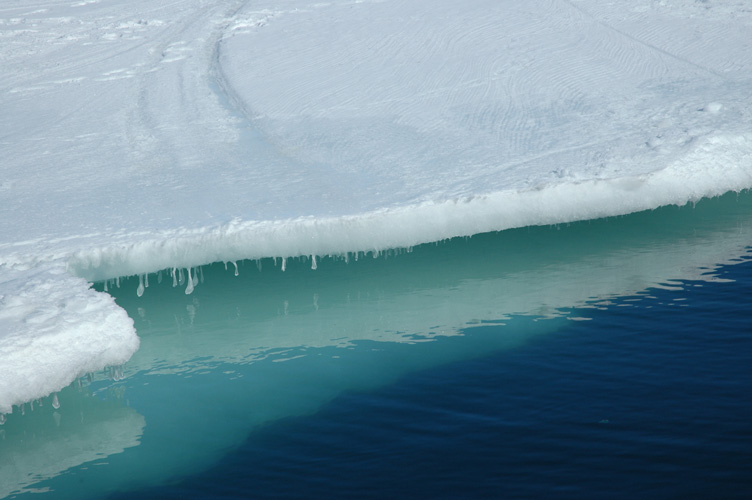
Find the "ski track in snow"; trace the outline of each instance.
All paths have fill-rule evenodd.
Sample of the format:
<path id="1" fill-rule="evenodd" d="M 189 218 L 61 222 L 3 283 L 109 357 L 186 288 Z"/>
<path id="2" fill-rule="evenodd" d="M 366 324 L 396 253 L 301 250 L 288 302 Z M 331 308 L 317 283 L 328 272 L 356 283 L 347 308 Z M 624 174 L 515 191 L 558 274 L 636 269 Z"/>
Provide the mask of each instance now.
<path id="1" fill-rule="evenodd" d="M 0 5 L 0 153 L 0 410 L 59 390 L 82 372 L 124 362 L 139 344 L 131 322 L 109 297 L 90 291 L 86 281 L 247 258 L 323 255 L 401 247 L 492 230 L 616 215 L 752 187 L 752 36 L 752 8 L 742 1 L 642 0 L 610 3 L 570 0 L 434 2 L 362 1 L 309 2 L 176 0 L 169 2 L 107 0 L 51 1 Z M 62 348 L 78 335 L 93 348 L 85 352 Z M 104 336 L 100 324 L 112 324 Z"/>

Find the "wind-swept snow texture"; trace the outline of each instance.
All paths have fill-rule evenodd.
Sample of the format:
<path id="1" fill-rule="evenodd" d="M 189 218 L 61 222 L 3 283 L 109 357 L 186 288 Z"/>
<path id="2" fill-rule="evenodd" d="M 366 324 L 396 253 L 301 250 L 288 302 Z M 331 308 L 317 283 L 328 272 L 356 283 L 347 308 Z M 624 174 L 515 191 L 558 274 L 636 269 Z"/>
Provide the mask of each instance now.
<path id="1" fill-rule="evenodd" d="M 90 290 L 87 281 L 244 258 L 332 254 L 400 247 L 480 232 L 621 214 L 752 187 L 752 6 L 742 0 L 506 1 L 236 1 L 41 0 L 0 4 L 0 411 L 60 389 L 80 373 L 125 361 L 139 346 L 131 320 L 106 296 Z"/>

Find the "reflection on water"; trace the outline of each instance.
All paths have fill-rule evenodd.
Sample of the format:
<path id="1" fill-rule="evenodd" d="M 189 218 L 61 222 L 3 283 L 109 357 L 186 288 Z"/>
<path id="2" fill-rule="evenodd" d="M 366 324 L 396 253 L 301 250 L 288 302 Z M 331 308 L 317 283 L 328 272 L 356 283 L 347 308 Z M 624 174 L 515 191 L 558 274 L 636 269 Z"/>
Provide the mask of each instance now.
<path id="1" fill-rule="evenodd" d="M 52 404 L 41 406 L 26 405 L 24 415 L 11 415 L 5 425 L 0 428 L 0 499 L 17 490 L 33 492 L 46 491 L 46 488 L 34 488 L 34 484 L 56 476 L 70 468 L 89 463 L 91 467 L 104 465 L 108 456 L 120 453 L 126 449 L 139 445 L 145 426 L 144 417 L 135 410 L 123 404 L 123 388 L 109 388 L 93 398 L 88 391 L 66 390 L 59 395 L 60 408 L 54 408 Z"/>
<path id="2" fill-rule="evenodd" d="M 99 497 L 109 491 L 157 483 L 206 468 L 262 424 L 285 417 L 315 412 L 321 405 L 345 391 L 362 390 L 387 384 L 405 373 L 507 349 L 554 330 L 571 319 L 588 319 L 588 306 L 608 307 L 608 298 L 638 294 L 652 286 L 669 287 L 675 279 L 714 280 L 713 266 L 738 259 L 752 239 L 752 195 L 745 193 L 701 202 L 695 207 L 674 207 L 617 218 L 552 227 L 525 228 L 429 245 L 378 256 L 366 255 L 317 259 L 314 271 L 310 259 L 287 259 L 283 273 L 281 259 L 239 263 L 238 277 L 234 265 L 214 264 L 190 272 L 198 281 L 192 293 L 187 296 L 188 272 L 183 270 L 182 283 L 173 288 L 173 275 L 166 271 L 146 277 L 134 277 L 106 284 L 120 305 L 133 317 L 143 344 L 127 367 L 124 381 L 96 380 L 81 390 L 73 386 L 60 393 L 61 408 L 10 415 L 1 432 L 0 463 L 13 463 L 15 472 L 0 476 L 0 496 L 22 488 L 50 489 L 51 498 Z M 472 328 L 492 323 L 500 328 Z M 28 446 L 30 434 L 37 444 Z M 64 423 L 81 422 L 77 428 Z"/>

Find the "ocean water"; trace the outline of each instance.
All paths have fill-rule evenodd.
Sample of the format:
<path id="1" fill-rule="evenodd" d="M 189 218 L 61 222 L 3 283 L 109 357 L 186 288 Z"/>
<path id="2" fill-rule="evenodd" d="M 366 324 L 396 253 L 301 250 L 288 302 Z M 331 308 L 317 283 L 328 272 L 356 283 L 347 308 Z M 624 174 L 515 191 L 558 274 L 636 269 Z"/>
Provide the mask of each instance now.
<path id="1" fill-rule="evenodd" d="M 607 310 L 592 313 L 592 321 L 572 323 L 519 347 L 408 374 L 386 387 L 344 394 L 322 407 L 315 415 L 289 418 L 262 427 L 209 470 L 172 484 L 139 492 L 138 498 L 660 498 L 748 499 L 752 494 L 752 258 L 720 270 L 719 276 L 735 282 L 709 285 L 694 280 L 680 283 L 681 290 L 650 290 L 650 297 L 615 299 Z M 471 333 L 482 338 L 503 335 L 503 327 L 486 326 Z M 128 493 L 113 498 L 132 498 Z"/>
<path id="2" fill-rule="evenodd" d="M 488 498 L 750 498 L 752 490 L 752 194 L 744 193 L 627 216 L 558 226 L 524 228 L 384 253 L 288 260 L 272 259 L 213 265 L 189 270 L 196 288 L 187 295 L 188 269 L 151 275 L 95 284 L 109 291 L 134 320 L 143 345 L 127 366 L 88 376 L 39 405 L 14 412 L 0 428 L 0 498 Z"/>

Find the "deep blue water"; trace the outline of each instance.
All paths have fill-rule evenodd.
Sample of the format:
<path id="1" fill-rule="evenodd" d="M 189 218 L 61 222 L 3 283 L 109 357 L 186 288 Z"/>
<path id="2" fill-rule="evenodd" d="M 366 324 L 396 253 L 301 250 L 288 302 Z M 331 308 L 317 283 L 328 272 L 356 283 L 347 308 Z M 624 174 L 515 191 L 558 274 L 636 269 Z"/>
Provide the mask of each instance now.
<path id="1" fill-rule="evenodd" d="M 573 322 L 551 334 L 535 338 L 520 347 L 410 374 L 383 388 L 341 395 L 312 415 L 284 419 L 262 427 L 209 470 L 173 484 L 111 498 L 675 498 L 752 498 L 752 260 L 722 268 L 718 275 L 734 282 L 682 282 L 677 290 L 654 289 L 646 296 L 617 299 L 605 310 L 589 311 L 590 321 Z M 496 326 L 474 328 L 472 335 L 498 334 Z"/>
<path id="2" fill-rule="evenodd" d="M 108 283 L 108 290 L 132 318 L 143 343 L 124 370 L 85 377 L 59 393 L 59 409 L 48 403 L 12 413 L 0 428 L 0 498 L 47 500 L 255 498 L 569 498 L 752 499 L 752 193 L 732 194 L 692 206 L 672 207 L 627 216 L 552 227 L 530 227 L 418 247 L 408 252 L 321 259 L 314 272 L 308 259 L 289 260 L 283 273 L 279 261 L 239 262 L 239 277 L 231 264 L 217 263 L 192 272 L 201 278 L 192 294 L 185 294 L 186 275 L 150 274 L 150 286 L 138 297 L 138 277 Z"/>

